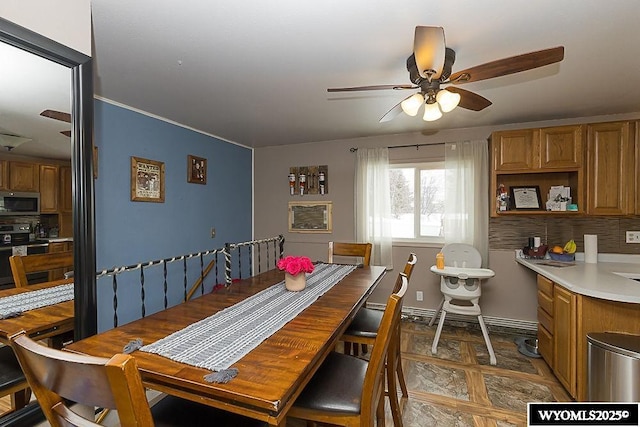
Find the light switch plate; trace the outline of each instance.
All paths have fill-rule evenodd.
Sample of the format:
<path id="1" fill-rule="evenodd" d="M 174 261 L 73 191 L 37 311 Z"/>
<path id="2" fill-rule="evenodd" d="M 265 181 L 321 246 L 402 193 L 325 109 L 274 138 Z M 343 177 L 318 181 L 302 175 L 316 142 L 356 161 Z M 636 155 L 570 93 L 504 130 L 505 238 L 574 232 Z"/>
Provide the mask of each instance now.
<path id="1" fill-rule="evenodd" d="M 640 243 L 640 231 L 626 231 L 626 243 Z"/>
<path id="2" fill-rule="evenodd" d="M 423 301 L 423 291 L 416 291 L 416 300 L 419 301 Z"/>

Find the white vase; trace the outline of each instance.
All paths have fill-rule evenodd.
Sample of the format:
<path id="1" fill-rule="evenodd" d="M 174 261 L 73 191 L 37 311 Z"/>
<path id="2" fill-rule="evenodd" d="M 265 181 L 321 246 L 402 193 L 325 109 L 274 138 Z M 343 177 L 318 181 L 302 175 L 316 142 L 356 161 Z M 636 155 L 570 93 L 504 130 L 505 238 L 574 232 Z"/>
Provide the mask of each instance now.
<path id="1" fill-rule="evenodd" d="M 306 287 L 306 274 L 303 272 L 296 275 L 292 275 L 286 272 L 285 273 L 285 286 L 287 290 L 296 292 L 301 291 Z"/>

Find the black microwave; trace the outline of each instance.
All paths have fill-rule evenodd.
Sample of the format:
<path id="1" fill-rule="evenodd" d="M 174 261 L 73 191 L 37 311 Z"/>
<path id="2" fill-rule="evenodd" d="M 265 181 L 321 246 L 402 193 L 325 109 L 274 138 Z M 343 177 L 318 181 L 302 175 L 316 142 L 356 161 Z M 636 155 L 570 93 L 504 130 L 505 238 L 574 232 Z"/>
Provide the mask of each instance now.
<path id="1" fill-rule="evenodd" d="M 0 215 L 40 215 L 40 194 L 31 192 L 0 192 Z"/>

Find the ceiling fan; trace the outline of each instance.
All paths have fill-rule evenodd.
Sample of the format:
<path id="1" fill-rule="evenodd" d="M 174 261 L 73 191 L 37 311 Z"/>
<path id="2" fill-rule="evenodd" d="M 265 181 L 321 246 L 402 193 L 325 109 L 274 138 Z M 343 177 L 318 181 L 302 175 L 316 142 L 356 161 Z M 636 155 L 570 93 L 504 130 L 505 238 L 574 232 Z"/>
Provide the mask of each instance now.
<path id="1" fill-rule="evenodd" d="M 41 116 L 50 118 L 68 123 L 71 123 L 71 114 L 63 112 L 49 109 L 40 112 Z M 66 130 L 64 131 L 60 131 L 60 133 L 68 137 L 72 136 L 70 130 Z"/>
<path id="2" fill-rule="evenodd" d="M 556 47 L 497 60 L 456 72 L 452 74 L 452 68 L 455 61 L 455 51 L 445 45 L 444 31 L 442 27 L 419 26 L 415 28 L 413 53 L 407 58 L 406 65 L 412 84 L 383 85 L 335 88 L 329 88 L 327 92 L 344 92 L 395 89 L 393 90 L 419 89 L 419 91 L 397 104 L 378 121 L 383 122 L 390 121 L 403 111 L 410 116 L 415 116 L 423 104 L 425 108 L 423 118 L 426 122 L 439 119 L 443 112 L 451 111 L 457 106 L 479 112 L 492 104 L 489 100 L 473 92 L 457 87 L 457 85 L 503 76 L 536 68 L 562 61 L 564 57 L 564 46 Z M 443 89 L 442 85 L 450 85 Z"/>

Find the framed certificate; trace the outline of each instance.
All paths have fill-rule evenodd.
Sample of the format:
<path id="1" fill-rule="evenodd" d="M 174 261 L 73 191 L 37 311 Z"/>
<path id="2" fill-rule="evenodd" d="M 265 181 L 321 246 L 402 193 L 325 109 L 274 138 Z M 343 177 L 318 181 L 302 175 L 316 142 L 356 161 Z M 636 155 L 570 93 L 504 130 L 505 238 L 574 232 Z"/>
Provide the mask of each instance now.
<path id="1" fill-rule="evenodd" d="M 520 210 L 538 210 L 542 209 L 542 206 L 539 186 L 515 186 L 510 188 L 510 193 L 513 208 Z"/>

